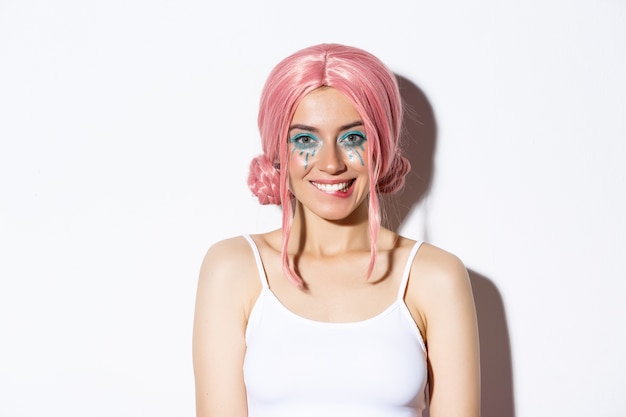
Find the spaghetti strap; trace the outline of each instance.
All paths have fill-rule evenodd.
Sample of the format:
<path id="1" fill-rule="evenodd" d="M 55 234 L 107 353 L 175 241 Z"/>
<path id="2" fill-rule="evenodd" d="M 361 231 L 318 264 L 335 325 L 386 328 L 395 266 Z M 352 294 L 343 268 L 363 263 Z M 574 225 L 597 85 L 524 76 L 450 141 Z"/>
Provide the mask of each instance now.
<path id="1" fill-rule="evenodd" d="M 269 287 L 263 265 L 258 248 L 256 244 L 251 237 L 247 234 L 243 234 L 243 237 L 247 240 L 251 247 L 254 255 L 257 267 L 260 280 L 264 289 L 268 289 Z"/>
<path id="2" fill-rule="evenodd" d="M 404 298 L 412 264 L 415 256 L 423 241 L 417 241 L 413 246 L 409 254 L 403 274 L 400 285 L 398 293 L 398 300 L 403 300 Z"/>

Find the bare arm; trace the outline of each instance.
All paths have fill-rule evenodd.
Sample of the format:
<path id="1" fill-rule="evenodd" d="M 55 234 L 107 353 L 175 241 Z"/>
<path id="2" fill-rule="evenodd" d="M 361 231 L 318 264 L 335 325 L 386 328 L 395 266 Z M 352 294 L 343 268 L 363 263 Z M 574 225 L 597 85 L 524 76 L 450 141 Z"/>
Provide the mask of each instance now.
<path id="1" fill-rule="evenodd" d="M 247 417 L 246 393 L 243 377 L 243 363 L 245 351 L 245 331 L 250 290 L 249 279 L 249 272 L 238 254 L 242 253 L 241 242 L 233 239 L 215 244 L 207 253 L 202 265 L 198 283 L 193 332 L 193 359 L 196 395 L 196 417 Z"/>
<path id="2" fill-rule="evenodd" d="M 431 392 L 430 417 L 478 417 L 480 413 L 480 379 L 478 331 L 472 291 L 467 271 L 459 259 L 448 253 L 433 247 L 427 247 L 426 254 L 428 259 L 419 273 L 424 274 L 420 284 L 419 302 L 422 307 L 428 351 L 428 357 L 430 372 L 430 388 Z"/>

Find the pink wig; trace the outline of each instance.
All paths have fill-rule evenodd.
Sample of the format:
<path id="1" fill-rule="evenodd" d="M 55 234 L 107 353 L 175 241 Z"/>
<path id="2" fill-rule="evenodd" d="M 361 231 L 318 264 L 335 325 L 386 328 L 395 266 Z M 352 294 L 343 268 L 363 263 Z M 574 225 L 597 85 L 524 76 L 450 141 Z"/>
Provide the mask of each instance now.
<path id="1" fill-rule="evenodd" d="M 393 193 L 403 188 L 405 177 L 410 169 L 409 161 L 402 156 L 399 141 L 402 119 L 402 104 L 395 76 L 379 59 L 367 52 L 357 48 L 335 44 L 322 44 L 303 49 L 284 59 L 270 73 L 261 96 L 258 120 L 262 143 L 263 154 L 254 159 L 251 164 L 248 185 L 262 204 L 278 204 L 283 206 L 282 229 L 283 236 L 282 247 L 283 271 L 289 280 L 301 287 L 305 284 L 288 262 L 287 248 L 293 217 L 293 197 L 288 189 L 288 175 L 285 168 L 289 159 L 288 142 L 288 129 L 298 104 L 309 93 L 323 86 L 336 88 L 349 98 L 362 118 L 368 144 L 370 190 L 368 204 L 371 259 L 368 270 L 368 277 L 372 272 L 376 257 L 376 247 L 381 217 L 377 193 Z"/>

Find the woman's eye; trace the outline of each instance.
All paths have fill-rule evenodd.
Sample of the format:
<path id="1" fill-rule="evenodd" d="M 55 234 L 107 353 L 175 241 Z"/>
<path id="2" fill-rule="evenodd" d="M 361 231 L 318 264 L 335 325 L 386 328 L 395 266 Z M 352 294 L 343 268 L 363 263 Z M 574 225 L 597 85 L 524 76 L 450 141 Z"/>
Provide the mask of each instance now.
<path id="1" fill-rule="evenodd" d="M 296 135 L 290 139 L 291 140 L 289 141 L 297 147 L 305 148 L 307 147 L 316 146 L 317 142 L 318 142 L 317 139 L 312 136 L 308 134 L 298 134 Z"/>
<path id="2" fill-rule="evenodd" d="M 347 145 L 354 146 L 361 145 L 366 139 L 365 135 L 361 132 L 360 132 L 354 131 L 356 132 L 349 132 L 344 135 L 340 139 L 342 143 Z"/>

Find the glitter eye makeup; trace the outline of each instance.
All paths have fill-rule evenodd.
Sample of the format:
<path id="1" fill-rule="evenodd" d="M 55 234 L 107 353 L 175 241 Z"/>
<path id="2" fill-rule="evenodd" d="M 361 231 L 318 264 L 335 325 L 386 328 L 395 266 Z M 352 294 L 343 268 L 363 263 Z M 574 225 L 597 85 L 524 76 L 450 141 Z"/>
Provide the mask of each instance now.
<path id="1" fill-rule="evenodd" d="M 299 151 L 299 156 L 305 156 L 305 163 L 304 168 L 307 169 L 308 168 L 309 158 L 315 156 L 318 150 L 321 145 L 321 141 L 313 135 L 309 133 L 300 133 L 293 136 L 290 140 L 290 142 L 293 146 L 292 155 L 297 151 Z"/>
<path id="2" fill-rule="evenodd" d="M 338 141 L 340 145 L 344 148 L 347 153 L 350 160 L 354 160 L 355 156 L 358 158 L 362 166 L 364 166 L 363 152 L 365 152 L 364 144 L 366 141 L 366 137 L 364 133 L 359 131 L 349 131 L 340 137 Z"/>
<path id="3" fill-rule="evenodd" d="M 290 138 L 289 141 L 293 146 L 292 155 L 297 152 L 299 157 L 304 157 L 305 161 L 304 169 L 307 169 L 310 159 L 316 156 L 323 143 L 323 142 L 310 132 L 299 133 Z M 365 150 L 366 135 L 362 131 L 353 130 L 345 133 L 337 139 L 337 143 L 347 155 L 351 162 L 357 157 L 362 167 L 365 165 L 363 154 Z"/>
<path id="4" fill-rule="evenodd" d="M 345 146 L 351 146 L 362 147 L 362 143 L 366 141 L 366 137 L 364 133 L 359 131 L 349 131 L 340 137 L 339 140 L 340 143 Z"/>

